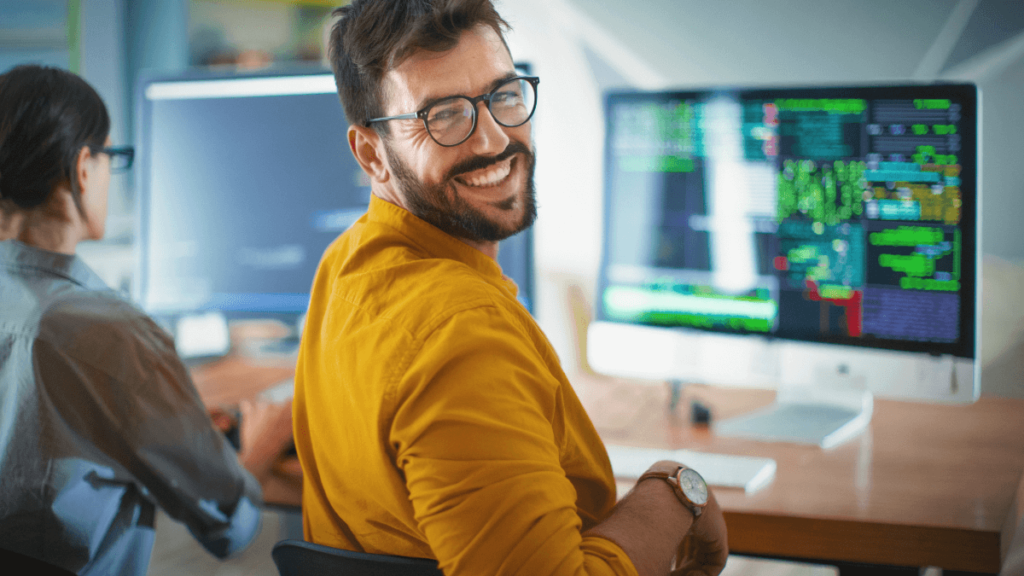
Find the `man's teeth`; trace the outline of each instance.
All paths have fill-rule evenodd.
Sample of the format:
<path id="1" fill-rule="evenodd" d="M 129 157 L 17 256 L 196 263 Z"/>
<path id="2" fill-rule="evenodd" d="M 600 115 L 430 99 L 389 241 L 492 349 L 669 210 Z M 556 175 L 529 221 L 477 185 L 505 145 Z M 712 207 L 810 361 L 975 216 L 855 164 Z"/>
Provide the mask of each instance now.
<path id="1" fill-rule="evenodd" d="M 492 186 L 497 184 L 507 177 L 511 170 L 511 161 L 505 161 L 480 172 L 475 172 L 470 175 L 463 175 L 459 177 L 460 181 L 469 186 L 477 187 Z"/>

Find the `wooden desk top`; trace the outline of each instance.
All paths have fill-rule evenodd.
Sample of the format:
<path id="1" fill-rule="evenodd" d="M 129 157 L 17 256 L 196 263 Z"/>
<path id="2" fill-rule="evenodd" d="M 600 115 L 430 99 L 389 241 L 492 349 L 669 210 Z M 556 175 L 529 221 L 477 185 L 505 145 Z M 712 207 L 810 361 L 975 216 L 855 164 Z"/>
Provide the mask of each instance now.
<path id="1" fill-rule="evenodd" d="M 833 449 L 715 437 L 707 428 L 692 427 L 686 415 L 690 399 L 698 399 L 711 407 L 715 420 L 741 414 L 773 402 L 774 392 L 689 386 L 675 413 L 668 413 L 668 388 L 583 375 L 571 380 L 606 443 L 772 457 L 779 466 L 773 483 L 751 495 L 732 489 L 714 490 L 727 518 L 731 551 L 755 555 L 910 566 L 937 566 L 945 569 L 995 573 L 1024 509 L 1024 401 L 983 396 L 976 404 L 961 406 L 877 400 L 869 431 Z M 293 375 L 292 364 L 257 364 L 240 358 L 230 358 L 192 371 L 198 389 L 207 405 L 232 405 Z M 301 476 L 295 459 L 281 461 L 273 478 L 264 484 L 264 498 L 268 504 L 301 505 Z M 620 478 L 620 491 L 628 490 L 633 480 Z"/>
<path id="2" fill-rule="evenodd" d="M 263 391 L 281 382 L 294 376 L 295 363 L 293 359 L 257 361 L 236 356 L 230 356 L 220 360 L 191 369 L 191 375 L 198 392 L 206 405 L 212 407 L 223 407 L 236 406 L 242 399 L 254 397 Z"/>
<path id="3" fill-rule="evenodd" d="M 973 405 L 943 405 L 877 400 L 869 431 L 828 451 L 815 447 L 717 437 L 706 428 L 691 427 L 687 415 L 691 398 L 709 404 L 716 419 L 724 419 L 771 403 L 774 392 L 690 386 L 674 414 L 668 413 L 668 387 L 642 387 L 629 383 L 584 376 L 574 381 L 605 443 L 772 457 L 779 464 L 773 483 L 750 496 L 737 489 L 714 490 L 727 518 L 731 551 L 770 556 L 913 566 L 936 566 L 952 570 L 998 573 L 1002 557 L 1001 548 L 1013 535 L 1004 531 L 1020 519 L 1024 502 L 1014 503 L 1024 468 L 1024 400 L 983 397 Z M 633 406 L 631 415 L 622 405 Z"/>

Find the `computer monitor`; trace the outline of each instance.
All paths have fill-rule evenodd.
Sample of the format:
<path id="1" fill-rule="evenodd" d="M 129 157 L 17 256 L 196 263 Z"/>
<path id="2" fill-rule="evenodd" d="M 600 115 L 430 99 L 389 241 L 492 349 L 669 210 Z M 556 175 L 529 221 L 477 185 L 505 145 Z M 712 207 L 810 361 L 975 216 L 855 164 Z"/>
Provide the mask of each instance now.
<path id="1" fill-rule="evenodd" d="M 138 169 L 139 255 L 134 293 L 145 310 L 157 316 L 173 317 L 215 311 L 230 318 L 275 315 L 301 315 L 307 308 L 311 284 L 321 256 L 328 245 L 366 211 L 370 196 L 369 180 L 354 159 L 347 143 L 347 123 L 330 73 L 319 69 L 307 72 L 246 74 L 200 73 L 145 79 L 138 87 Z M 519 284 L 522 302 L 531 310 L 533 289 L 532 233 L 528 230 L 501 243 L 499 262 L 506 273 Z"/>
<path id="2" fill-rule="evenodd" d="M 616 92 L 606 97 L 605 211 L 604 244 L 596 301 L 596 317 L 588 335 L 588 360 L 597 371 L 623 376 L 754 387 L 857 387 L 885 397 L 968 402 L 978 397 L 979 243 L 979 93 L 973 84 L 732 89 L 668 92 Z"/>

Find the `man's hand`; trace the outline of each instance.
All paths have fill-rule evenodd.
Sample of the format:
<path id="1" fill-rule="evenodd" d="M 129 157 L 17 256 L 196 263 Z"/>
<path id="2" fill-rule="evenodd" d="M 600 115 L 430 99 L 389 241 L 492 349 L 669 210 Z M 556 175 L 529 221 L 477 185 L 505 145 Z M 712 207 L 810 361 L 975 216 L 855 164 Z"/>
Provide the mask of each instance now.
<path id="1" fill-rule="evenodd" d="M 679 547 L 674 564 L 676 568 L 671 572 L 671 576 L 717 576 L 724 568 L 728 555 L 727 532 L 723 514 L 713 494 L 709 488 L 707 505 L 701 515 L 692 525 L 688 534 Z"/>
<path id="2" fill-rule="evenodd" d="M 716 576 L 721 572 L 728 554 L 724 517 L 710 489 L 708 504 L 696 522 L 691 511 L 680 502 L 671 486 L 667 482 L 654 479 L 648 479 L 638 483 L 617 505 L 609 517 L 586 533 L 606 538 L 617 544 L 628 556 L 641 576 L 665 576 L 674 567 L 671 575 L 696 574 L 704 576 Z"/>
<path id="3" fill-rule="evenodd" d="M 292 401 L 290 399 L 281 403 L 272 403 L 265 400 L 241 401 L 240 445 L 239 460 L 259 481 L 265 478 L 276 461 L 292 441 Z"/>

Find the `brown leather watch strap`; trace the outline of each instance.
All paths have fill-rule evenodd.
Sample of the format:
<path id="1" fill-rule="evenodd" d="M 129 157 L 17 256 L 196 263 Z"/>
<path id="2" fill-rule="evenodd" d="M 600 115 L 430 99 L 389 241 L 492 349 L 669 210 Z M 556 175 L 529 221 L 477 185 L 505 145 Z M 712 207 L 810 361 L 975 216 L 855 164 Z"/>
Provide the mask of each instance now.
<path id="1" fill-rule="evenodd" d="M 680 470 L 689 469 L 684 465 L 677 463 L 665 461 L 661 461 L 655 464 L 638 479 L 637 483 L 641 482 L 647 479 L 654 478 L 660 479 L 668 483 L 672 488 L 678 500 L 693 514 L 695 519 L 699 517 L 703 511 L 703 506 L 695 504 L 683 491 L 679 484 L 677 476 Z"/>
<path id="2" fill-rule="evenodd" d="M 666 461 L 660 461 L 651 466 L 651 468 L 640 477 L 637 482 L 641 481 L 648 478 L 658 478 L 667 479 L 674 476 L 680 468 L 686 468 L 686 466 L 678 463 Z"/>

